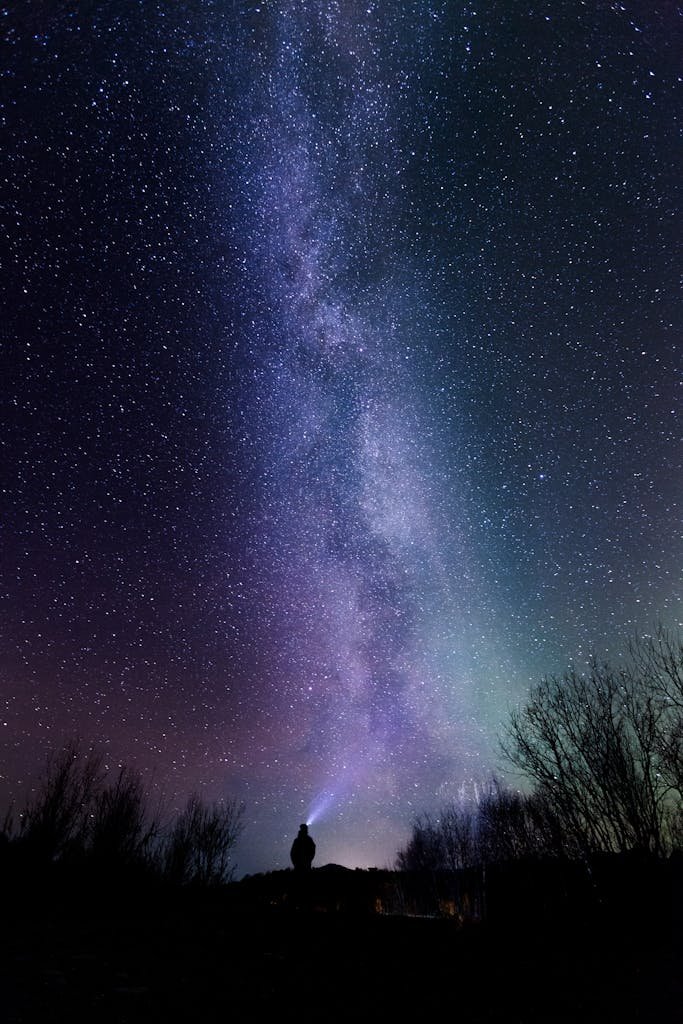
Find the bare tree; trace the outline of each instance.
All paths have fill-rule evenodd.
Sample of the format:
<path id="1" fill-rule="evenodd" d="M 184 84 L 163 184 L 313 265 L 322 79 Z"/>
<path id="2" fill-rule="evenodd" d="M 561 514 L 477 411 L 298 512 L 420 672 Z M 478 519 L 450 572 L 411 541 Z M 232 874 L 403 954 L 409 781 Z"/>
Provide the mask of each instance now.
<path id="1" fill-rule="evenodd" d="M 544 790 L 542 786 L 537 786 L 533 792 L 524 795 L 525 813 L 529 823 L 529 833 L 533 847 L 531 855 L 555 858 L 557 857 L 575 859 L 581 856 L 582 851 L 573 838 L 566 830 L 552 795 Z"/>
<path id="2" fill-rule="evenodd" d="M 165 874 L 173 882 L 180 884 L 214 885 L 229 881 L 233 877 L 234 867 L 231 862 L 234 847 L 243 829 L 244 805 L 234 800 L 221 801 L 208 804 L 193 793 L 172 828 L 164 854 Z"/>
<path id="3" fill-rule="evenodd" d="M 471 867 L 479 861 L 479 807 L 475 802 L 469 802 L 454 803 L 443 808 L 439 816 L 439 824 L 444 863 L 449 870 L 454 870 Z"/>
<path id="4" fill-rule="evenodd" d="M 647 689 L 653 696 L 661 713 L 658 722 L 657 742 L 665 783 L 679 798 L 683 797 L 683 640 L 675 637 L 668 631 L 660 627 L 650 636 L 634 638 L 629 647 L 631 670 L 646 681 Z"/>
<path id="5" fill-rule="evenodd" d="M 565 838 L 567 850 L 579 849 L 586 854 L 638 849 L 662 856 L 673 844 L 672 823 L 680 813 L 680 788 L 676 788 L 676 730 L 681 724 L 674 711 L 675 682 L 680 679 L 680 665 L 675 656 L 662 677 L 653 658 L 654 648 L 639 647 L 640 655 L 618 670 L 594 661 L 584 675 L 572 670 L 560 678 L 549 677 L 533 690 L 526 705 L 512 713 L 500 743 L 506 760 L 536 785 L 540 797 L 553 809 Z"/>
<path id="6" fill-rule="evenodd" d="M 477 824 L 479 857 L 481 862 L 490 864 L 517 860 L 547 853 L 537 826 L 537 819 L 532 815 L 530 797 L 505 787 L 495 778 L 480 799 L 477 807 L 478 817 Z"/>

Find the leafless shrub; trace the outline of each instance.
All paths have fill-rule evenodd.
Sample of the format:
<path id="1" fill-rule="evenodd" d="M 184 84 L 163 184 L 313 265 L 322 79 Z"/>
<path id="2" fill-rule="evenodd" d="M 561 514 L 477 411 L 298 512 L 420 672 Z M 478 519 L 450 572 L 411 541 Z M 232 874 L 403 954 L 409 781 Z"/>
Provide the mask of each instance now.
<path id="1" fill-rule="evenodd" d="M 84 850 L 87 846 L 91 811 L 96 797 L 102 786 L 105 772 L 101 755 L 88 751 L 84 753 L 77 741 L 70 741 L 61 752 L 49 757 L 45 773 L 35 796 L 27 805 L 21 817 L 19 838 L 35 857 L 52 862 L 61 860 L 68 854 Z"/>
<path id="2" fill-rule="evenodd" d="M 153 856 L 153 844 L 160 831 L 159 817 L 150 813 L 140 774 L 122 765 L 112 781 L 102 785 L 94 795 L 88 831 L 88 852 L 96 864 L 122 868 L 149 863 Z"/>
<path id="3" fill-rule="evenodd" d="M 227 882 L 233 877 L 234 867 L 231 862 L 234 847 L 243 829 L 244 805 L 234 800 L 228 800 L 207 804 L 195 794 L 190 797 L 184 810 L 177 819 L 170 833 L 163 856 L 165 876 L 175 884 L 192 884 L 206 886 Z"/>
<path id="4" fill-rule="evenodd" d="M 234 871 L 232 860 L 235 844 L 243 830 L 244 805 L 232 799 L 207 804 L 198 795 L 191 795 L 183 812 L 164 828 L 160 810 L 152 811 L 141 775 L 123 764 L 111 770 L 100 752 L 84 748 L 74 739 L 59 752 L 51 755 L 35 792 L 15 821 L 13 807 L 6 813 L 0 837 L 5 852 L 23 873 L 37 878 L 49 864 L 68 869 L 60 878 L 86 877 L 91 880 L 117 878 L 128 881 L 153 876 L 182 884 L 215 885 L 232 879 Z"/>

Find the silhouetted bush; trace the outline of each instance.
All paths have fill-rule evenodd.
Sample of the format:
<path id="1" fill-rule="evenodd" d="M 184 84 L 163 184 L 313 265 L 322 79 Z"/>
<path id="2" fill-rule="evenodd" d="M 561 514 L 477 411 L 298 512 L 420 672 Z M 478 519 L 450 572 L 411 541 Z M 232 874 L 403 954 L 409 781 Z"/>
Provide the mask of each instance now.
<path id="1" fill-rule="evenodd" d="M 100 752 L 83 749 L 77 741 L 71 741 L 59 752 L 50 756 L 36 792 L 16 818 L 10 810 L 5 816 L 0 853 L 5 871 L 4 883 L 9 884 L 14 876 L 34 885 L 39 881 L 110 884 L 117 881 L 128 883 L 131 879 L 203 886 L 215 885 L 232 879 L 234 847 L 242 831 L 243 806 L 232 800 L 206 804 L 196 795 L 190 796 L 186 808 L 176 819 L 164 824 L 160 811 L 152 811 L 140 774 L 123 765 L 110 770 Z"/>
<path id="2" fill-rule="evenodd" d="M 232 879 L 235 870 L 231 862 L 233 849 L 243 829 L 244 805 L 232 800 L 206 804 L 194 793 L 189 799 L 186 806 L 171 829 L 163 847 L 162 857 L 164 876 L 174 884 L 213 885 L 224 883 Z"/>
<path id="3" fill-rule="evenodd" d="M 96 800 L 105 785 L 105 772 L 102 756 L 91 751 L 84 752 L 76 741 L 71 741 L 59 752 L 49 756 L 45 772 L 39 784 L 35 797 L 29 801 L 19 817 L 19 842 L 25 855 L 33 861 L 52 864 L 83 856 L 89 846 L 92 815 Z"/>
<path id="4" fill-rule="evenodd" d="M 123 869 L 140 865 L 153 866 L 157 855 L 155 847 L 161 828 L 160 816 L 150 813 L 141 777 L 124 766 L 119 769 L 113 781 L 108 781 L 96 792 L 94 797 L 88 836 L 88 853 L 95 866 L 108 870 Z"/>

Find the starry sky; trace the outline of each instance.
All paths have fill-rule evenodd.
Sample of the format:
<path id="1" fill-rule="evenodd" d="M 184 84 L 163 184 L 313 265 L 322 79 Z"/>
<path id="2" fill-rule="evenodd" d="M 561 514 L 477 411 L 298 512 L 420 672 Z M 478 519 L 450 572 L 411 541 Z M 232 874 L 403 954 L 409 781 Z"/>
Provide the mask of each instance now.
<path id="1" fill-rule="evenodd" d="M 151 793 L 175 812 L 190 792 L 245 801 L 245 830 L 237 852 L 238 874 L 288 867 L 289 847 L 301 821 L 310 821 L 320 863 L 389 867 L 416 814 L 473 792 L 500 766 L 495 739 L 508 712 L 540 678 L 596 654 L 616 659 L 633 633 L 680 625 L 681 479 L 676 379 L 680 374 L 680 13 L 673 2 L 280 0 L 26 0 L 0 7 L 3 147 L 0 252 L 2 259 L 0 793 L 4 805 L 29 793 L 48 753 L 75 735 L 142 771 Z"/>

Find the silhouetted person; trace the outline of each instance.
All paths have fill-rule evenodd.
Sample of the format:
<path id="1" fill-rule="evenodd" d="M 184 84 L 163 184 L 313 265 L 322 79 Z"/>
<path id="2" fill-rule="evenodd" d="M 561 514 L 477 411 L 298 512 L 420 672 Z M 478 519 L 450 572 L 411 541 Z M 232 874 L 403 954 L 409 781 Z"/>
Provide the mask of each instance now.
<path id="1" fill-rule="evenodd" d="M 312 838 L 308 833 L 308 828 L 306 824 L 301 824 L 299 830 L 298 834 L 292 845 L 290 853 L 290 857 L 295 870 L 299 872 L 306 871 L 310 869 L 315 855 L 316 847 Z"/>

